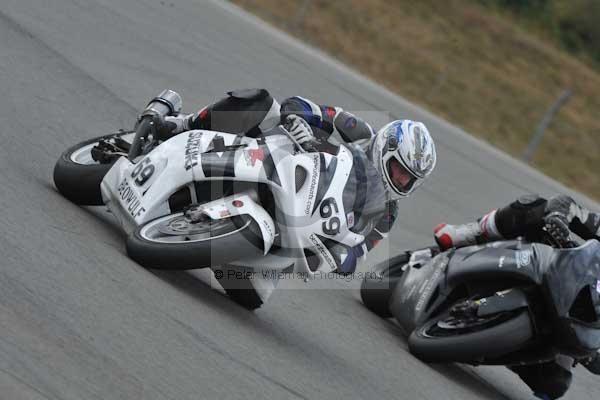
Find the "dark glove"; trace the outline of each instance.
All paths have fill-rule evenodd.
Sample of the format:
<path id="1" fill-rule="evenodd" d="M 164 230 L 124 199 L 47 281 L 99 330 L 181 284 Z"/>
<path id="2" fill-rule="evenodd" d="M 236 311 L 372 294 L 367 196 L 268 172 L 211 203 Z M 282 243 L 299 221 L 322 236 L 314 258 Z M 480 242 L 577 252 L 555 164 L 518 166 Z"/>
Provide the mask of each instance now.
<path id="1" fill-rule="evenodd" d="M 556 246 L 563 248 L 573 247 L 571 240 L 571 233 L 568 220 L 564 214 L 558 212 L 554 212 L 543 217 L 544 225 L 544 229 Z"/>
<path id="2" fill-rule="evenodd" d="M 157 115 L 158 116 L 153 117 L 154 128 L 158 139 L 164 141 L 168 139 L 177 134 L 176 130 L 178 127 L 176 123 L 165 119 L 170 117 L 163 118 Z"/>
<path id="3" fill-rule="evenodd" d="M 583 361 L 581 364 L 592 373 L 596 375 L 600 375 L 600 350 L 599 350 L 591 357 Z"/>

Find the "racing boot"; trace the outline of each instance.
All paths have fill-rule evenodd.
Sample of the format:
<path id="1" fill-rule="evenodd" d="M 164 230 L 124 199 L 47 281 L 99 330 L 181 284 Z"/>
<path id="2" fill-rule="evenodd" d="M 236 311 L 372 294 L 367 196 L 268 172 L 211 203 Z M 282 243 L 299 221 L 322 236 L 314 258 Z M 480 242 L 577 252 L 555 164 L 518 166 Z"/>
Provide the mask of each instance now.
<path id="1" fill-rule="evenodd" d="M 439 247 L 444 250 L 454 247 L 458 248 L 492 241 L 502 239 L 502 235 L 499 233 L 495 223 L 496 209 L 481 218 L 475 222 L 459 225 L 440 224 L 434 228 L 434 237 Z"/>

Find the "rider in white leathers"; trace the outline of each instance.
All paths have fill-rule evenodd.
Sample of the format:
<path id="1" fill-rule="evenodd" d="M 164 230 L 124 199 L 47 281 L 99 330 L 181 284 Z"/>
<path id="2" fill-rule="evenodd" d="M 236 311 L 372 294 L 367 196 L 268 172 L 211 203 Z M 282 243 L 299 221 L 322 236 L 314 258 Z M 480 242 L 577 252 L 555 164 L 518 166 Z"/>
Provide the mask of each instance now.
<path id="1" fill-rule="evenodd" d="M 359 148 L 364 151 L 352 151 L 355 158 L 364 158 L 366 180 L 371 184 L 365 192 L 366 199 L 359 208 L 374 202 L 386 205 L 384 214 L 379 213 L 373 229 L 367 233 L 362 244 L 346 250 L 336 272 L 351 273 L 355 270 L 358 258 L 365 256 L 380 240 L 386 237 L 396 219 L 397 213 L 397 200 L 410 195 L 432 172 L 436 164 L 436 155 L 434 143 L 424 123 L 407 120 L 393 121 L 376 132 L 362 119 L 338 107 L 319 105 L 307 99 L 298 96 L 287 98 L 280 104 L 264 89 L 249 89 L 229 92 L 227 97 L 194 113 L 166 117 L 160 130 L 163 139 L 191 129 L 209 129 L 257 137 L 280 124 L 284 125 L 299 144 L 309 151 L 318 151 L 336 154 L 340 145 L 355 149 Z M 354 209 L 354 214 L 360 214 L 362 209 Z"/>

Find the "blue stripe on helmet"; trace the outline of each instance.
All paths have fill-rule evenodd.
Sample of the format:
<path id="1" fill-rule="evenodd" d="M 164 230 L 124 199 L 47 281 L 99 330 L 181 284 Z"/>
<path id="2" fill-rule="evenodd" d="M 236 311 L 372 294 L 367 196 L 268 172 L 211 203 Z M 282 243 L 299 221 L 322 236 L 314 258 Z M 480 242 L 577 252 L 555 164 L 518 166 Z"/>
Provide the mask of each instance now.
<path id="1" fill-rule="evenodd" d="M 402 128 L 402 122 L 399 122 L 395 124 L 395 135 L 398 140 L 399 143 L 404 133 L 404 132 Z"/>

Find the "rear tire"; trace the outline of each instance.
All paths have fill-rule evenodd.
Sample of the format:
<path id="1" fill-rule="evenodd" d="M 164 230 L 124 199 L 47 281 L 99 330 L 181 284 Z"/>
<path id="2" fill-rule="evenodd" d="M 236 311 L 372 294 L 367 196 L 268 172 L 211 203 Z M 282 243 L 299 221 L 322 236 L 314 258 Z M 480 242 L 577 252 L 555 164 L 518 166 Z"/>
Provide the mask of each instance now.
<path id="1" fill-rule="evenodd" d="M 374 313 L 382 318 L 391 318 L 393 316 L 389 309 L 389 302 L 395 287 L 402 274 L 402 267 L 410 260 L 410 253 L 404 253 L 387 261 L 382 262 L 374 267 L 372 272 L 368 273 L 363 280 L 360 292 L 362 301 L 367 308 Z"/>
<path id="2" fill-rule="evenodd" d="M 503 318 L 498 318 L 496 322 L 481 326 L 481 330 L 476 330 L 464 333 L 457 333 L 453 335 L 432 334 L 438 323 L 445 320 L 449 317 L 449 313 L 442 314 L 428 321 L 413 331 L 408 340 L 410 352 L 423 361 L 437 363 L 458 362 L 478 364 L 520 350 L 533 336 L 533 329 L 528 310 L 521 310 L 507 315 Z"/>
<path id="3" fill-rule="evenodd" d="M 84 164 L 75 162 L 72 157 L 74 153 L 86 146 L 99 142 L 100 140 L 118 136 L 122 136 L 128 133 L 119 133 L 99 137 L 82 142 L 73 146 L 65 151 L 58 160 L 55 166 L 53 176 L 56 188 L 65 197 L 77 205 L 90 206 L 94 206 L 103 205 L 100 187 L 101 182 L 114 163 L 103 164 L 97 163 Z"/>
<path id="4" fill-rule="evenodd" d="M 202 238 L 196 232 L 178 235 L 163 235 L 159 232 L 150 234 L 153 230 L 158 230 L 166 224 L 179 222 L 183 221 L 182 212 L 158 218 L 138 227 L 127 239 L 126 247 L 128 256 L 146 268 L 169 270 L 181 270 L 205 268 L 217 265 L 221 265 L 248 257 L 255 257 L 263 254 L 263 240 L 251 232 L 256 222 L 249 217 L 241 216 L 218 220 L 218 225 L 214 222 L 202 222 L 195 224 L 189 224 L 190 229 L 202 230 Z M 153 239 L 152 234 L 158 236 Z"/>

